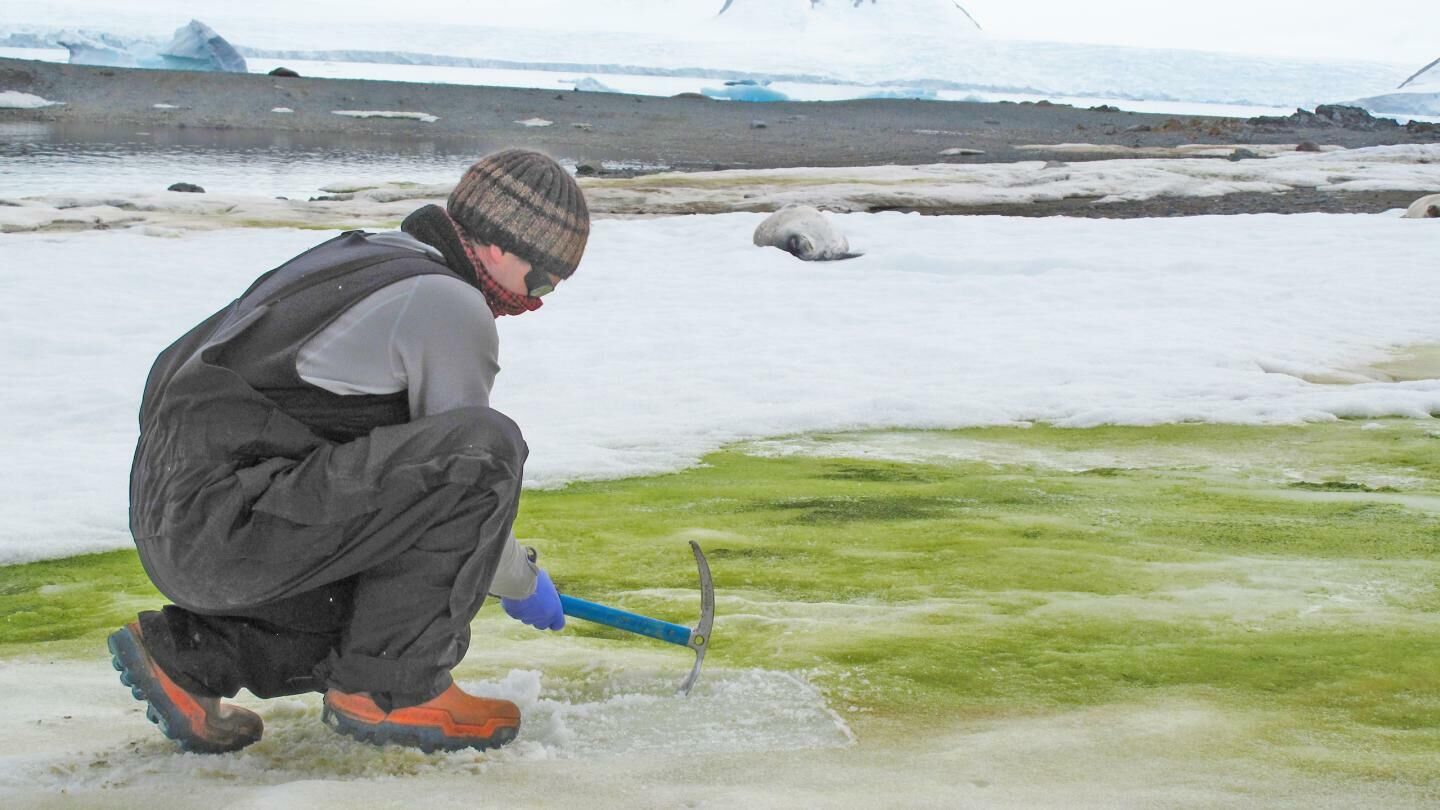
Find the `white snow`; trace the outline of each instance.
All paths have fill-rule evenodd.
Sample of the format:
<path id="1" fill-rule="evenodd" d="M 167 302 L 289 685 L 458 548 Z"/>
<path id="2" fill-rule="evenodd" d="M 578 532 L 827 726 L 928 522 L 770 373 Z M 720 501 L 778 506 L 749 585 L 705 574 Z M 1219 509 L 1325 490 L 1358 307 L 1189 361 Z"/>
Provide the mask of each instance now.
<path id="1" fill-rule="evenodd" d="M 514 121 L 514 123 L 530 128 L 541 127 L 550 127 L 555 122 L 539 117 L 533 117 L 527 119 Z"/>
<path id="2" fill-rule="evenodd" d="M 62 102 L 51 101 L 35 95 L 17 91 L 0 91 L 0 109 L 34 109 L 64 104 Z"/>
<path id="3" fill-rule="evenodd" d="M 403 111 L 376 111 L 354 110 L 333 110 L 333 114 L 343 116 L 359 118 L 376 118 L 407 119 L 430 123 L 438 121 L 439 117 L 428 113 Z"/>
<path id="4" fill-rule="evenodd" d="M 1193 421 L 1271 423 L 1390 416 L 1425 418 L 1440 410 L 1440 381 L 1325 385 L 1304 380 L 1382 360 L 1393 347 L 1440 343 L 1433 228 L 1395 215 L 1309 215 L 1097 220 L 842 214 L 834 219 L 864 258 L 813 265 L 749 243 L 762 213 L 596 222 L 582 269 L 539 313 L 500 321 L 504 361 L 493 403 L 521 423 L 531 447 L 529 484 L 549 487 L 577 479 L 647 474 L 692 465 L 703 453 L 739 439 L 867 427 L 948 427 L 1045 421 L 1067 426 Z M 11 382 L 0 393 L 0 440 L 10 461 L 0 471 L 0 562 L 127 547 L 126 486 L 140 388 L 156 352 L 244 288 L 254 276 L 325 238 L 323 232 L 284 230 L 159 231 L 121 230 L 0 236 L 4 292 L 0 297 L 0 368 Z"/>

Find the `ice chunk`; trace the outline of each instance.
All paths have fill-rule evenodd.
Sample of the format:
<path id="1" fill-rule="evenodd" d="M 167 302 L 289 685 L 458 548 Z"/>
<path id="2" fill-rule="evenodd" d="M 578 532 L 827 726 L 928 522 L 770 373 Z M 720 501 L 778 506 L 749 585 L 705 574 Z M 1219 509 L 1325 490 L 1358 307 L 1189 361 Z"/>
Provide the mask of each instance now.
<path id="1" fill-rule="evenodd" d="M 357 118 L 383 118 L 416 120 L 427 123 L 432 123 L 439 120 L 439 117 L 428 113 L 407 111 L 380 111 L 358 110 L 334 110 L 331 114 Z M 284 108 L 276 108 L 273 112 Z"/>
<path id="2" fill-rule="evenodd" d="M 0 95 L 0 109 L 34 109 L 64 104 L 61 102 L 51 101 L 38 96 L 17 91 L 2 91 Z"/>
<path id="3" fill-rule="evenodd" d="M 64 31 L 57 39 L 70 53 L 70 64 L 222 72 L 248 72 L 245 61 L 231 44 L 204 23 L 194 19 L 177 29 L 165 48 L 157 48 L 151 43 L 127 40 L 105 34 L 82 31 Z"/>
<path id="4" fill-rule="evenodd" d="M 517 743 L 493 756 L 509 760 L 547 760 L 682 752 L 698 756 L 760 751 L 791 751 L 842 748 L 854 743 L 854 733 L 814 686 L 795 674 L 761 669 L 711 671 L 689 697 L 677 696 L 673 678 L 640 671 L 625 676 L 599 672 L 564 693 L 546 693 L 538 671 L 513 670 L 499 682 L 466 682 L 463 686 L 472 693 L 507 698 L 520 706 L 527 723 Z"/>
<path id="5" fill-rule="evenodd" d="M 126 41 L 106 34 L 82 30 L 78 31 L 66 30 L 57 35 L 57 42 L 70 52 L 70 64 L 128 67 L 139 67 L 141 58 L 152 60 L 157 58 L 154 47 L 143 43 Z"/>
<path id="6" fill-rule="evenodd" d="M 159 53 L 165 67 L 176 69 L 243 73 L 247 72 L 246 62 L 231 44 L 204 23 L 193 19 L 188 24 L 177 29 L 169 45 Z"/>
<path id="7" fill-rule="evenodd" d="M 790 98 L 783 93 L 757 84 L 737 83 L 728 85 L 722 88 L 702 88 L 701 93 L 712 98 L 754 102 L 771 102 L 786 101 Z"/>

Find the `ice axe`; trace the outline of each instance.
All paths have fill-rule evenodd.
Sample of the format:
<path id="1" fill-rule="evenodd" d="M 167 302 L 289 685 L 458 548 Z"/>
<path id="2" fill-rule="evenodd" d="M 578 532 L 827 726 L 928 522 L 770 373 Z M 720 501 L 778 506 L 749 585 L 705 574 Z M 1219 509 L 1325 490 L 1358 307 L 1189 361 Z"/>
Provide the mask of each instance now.
<path id="1" fill-rule="evenodd" d="M 698 566 L 701 591 L 701 615 L 698 624 L 692 628 L 617 609 L 567 595 L 559 596 L 565 615 L 645 636 L 692 649 L 696 656 L 693 668 L 680 687 L 680 693 L 687 695 L 698 679 L 709 642 L 714 615 L 714 602 L 713 585 L 707 561 L 698 544 L 689 541 Z"/>

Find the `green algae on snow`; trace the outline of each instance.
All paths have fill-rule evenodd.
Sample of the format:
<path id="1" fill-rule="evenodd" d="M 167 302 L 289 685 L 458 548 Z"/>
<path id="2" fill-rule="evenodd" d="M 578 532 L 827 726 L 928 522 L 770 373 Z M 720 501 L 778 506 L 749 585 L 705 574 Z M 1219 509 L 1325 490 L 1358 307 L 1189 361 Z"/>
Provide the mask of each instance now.
<path id="1" fill-rule="evenodd" d="M 694 470 L 648 478 L 583 484 L 526 494 L 516 532 L 538 547 L 563 591 L 679 622 L 695 619 L 695 571 L 684 541 L 701 541 L 716 577 L 717 619 L 708 667 L 758 667 L 804 672 L 865 736 L 912 734 L 973 719 L 1032 716 L 1062 710 L 1161 700 L 1203 701 L 1262 717 L 1244 754 L 1356 776 L 1440 782 L 1440 508 L 1440 434 L 1424 422 L 1388 420 L 1285 427 L 1174 426 L 1072 430 L 1038 427 L 914 433 L 890 432 L 769 440 L 713 454 Z M 0 655 L 29 654 L 42 642 L 57 653 L 92 645 L 142 605 L 160 603 L 130 551 L 0 569 Z M 575 621 L 567 631 L 645 650 L 653 643 Z"/>
<path id="2" fill-rule="evenodd" d="M 75 640 L 90 641 L 101 639 L 120 624 L 133 618 L 136 611 L 160 604 L 162 598 L 146 578 L 133 551 L 117 551 L 0 568 L 0 655 L 16 655 L 35 651 L 40 646 L 71 646 L 82 651 L 82 646 L 64 644 Z"/>

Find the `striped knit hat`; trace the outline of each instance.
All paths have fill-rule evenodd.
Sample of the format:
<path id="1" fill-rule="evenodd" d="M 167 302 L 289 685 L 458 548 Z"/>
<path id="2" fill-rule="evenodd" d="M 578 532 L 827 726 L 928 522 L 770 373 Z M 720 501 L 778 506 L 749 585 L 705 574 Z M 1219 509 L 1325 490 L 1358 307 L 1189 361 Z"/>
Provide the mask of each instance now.
<path id="1" fill-rule="evenodd" d="M 500 248 L 529 262 L 535 268 L 568 279 L 581 259 L 589 234 L 589 210 L 575 179 L 552 158 L 537 152 L 520 149 L 507 149 L 484 157 L 468 169 L 448 198 L 447 211 L 472 240 Z"/>

